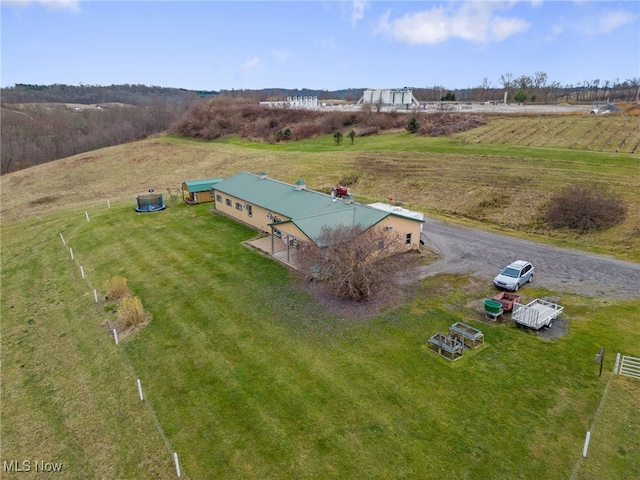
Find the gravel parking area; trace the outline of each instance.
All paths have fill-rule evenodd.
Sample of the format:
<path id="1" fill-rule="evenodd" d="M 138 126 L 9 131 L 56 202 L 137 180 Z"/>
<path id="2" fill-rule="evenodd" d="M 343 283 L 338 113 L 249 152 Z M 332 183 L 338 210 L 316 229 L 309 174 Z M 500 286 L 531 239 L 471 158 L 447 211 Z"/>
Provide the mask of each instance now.
<path id="1" fill-rule="evenodd" d="M 490 282 L 500 269 L 514 260 L 519 259 L 530 261 L 535 267 L 534 283 L 551 291 L 570 293 L 588 297 L 597 297 L 627 299 L 640 298 L 640 264 L 622 261 L 603 255 L 598 255 L 540 244 L 534 242 L 471 228 L 458 226 L 434 219 L 425 218 L 422 239 L 427 247 L 439 254 L 441 259 L 427 266 L 420 268 L 420 277 L 425 277 L 445 273 L 470 274 L 484 281 Z"/>

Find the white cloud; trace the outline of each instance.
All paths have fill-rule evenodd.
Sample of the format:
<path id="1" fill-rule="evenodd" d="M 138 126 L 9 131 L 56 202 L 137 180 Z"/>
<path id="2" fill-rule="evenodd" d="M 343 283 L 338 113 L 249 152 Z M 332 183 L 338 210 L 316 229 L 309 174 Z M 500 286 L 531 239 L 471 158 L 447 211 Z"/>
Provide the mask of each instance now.
<path id="1" fill-rule="evenodd" d="M 351 25 L 355 27 L 358 22 L 364 18 L 364 11 L 368 6 L 367 1 L 363 0 L 353 0 L 351 6 Z"/>
<path id="2" fill-rule="evenodd" d="M 276 49 L 273 49 L 271 52 L 274 57 L 278 60 L 280 61 L 284 61 L 293 56 L 290 52 Z"/>
<path id="3" fill-rule="evenodd" d="M 607 11 L 598 11 L 590 11 L 587 15 L 574 19 L 571 25 L 567 25 L 567 28 L 574 32 L 585 35 L 595 35 L 608 34 L 623 26 L 637 22 L 638 18 L 637 14 L 630 11 L 620 10 L 615 11 L 611 10 Z"/>
<path id="4" fill-rule="evenodd" d="M 624 25 L 632 23 L 639 17 L 631 12 L 621 11 L 616 12 L 608 12 L 599 17 L 595 26 L 595 33 L 609 33 Z"/>
<path id="5" fill-rule="evenodd" d="M 511 18 L 497 15 L 494 11 L 509 8 L 506 4 L 495 2 L 469 2 L 460 4 L 453 4 L 448 7 L 439 6 L 428 10 L 407 14 L 400 18 L 390 21 L 390 11 L 386 12 L 381 18 L 376 32 L 388 34 L 397 41 L 411 45 L 424 44 L 437 44 L 453 38 L 459 38 L 480 43 L 485 43 L 501 41 L 513 35 L 527 30 L 531 24 L 519 18 Z"/>
<path id="6" fill-rule="evenodd" d="M 559 37 L 564 33 L 565 29 L 564 22 L 559 22 L 561 23 L 556 23 L 551 26 L 551 30 L 549 35 L 546 38 L 546 40 L 554 40 Z"/>
<path id="7" fill-rule="evenodd" d="M 261 70 L 263 67 L 263 61 L 258 57 L 253 57 L 244 63 L 241 67 L 241 72 L 242 78 L 247 78 L 255 71 Z"/>
<path id="8" fill-rule="evenodd" d="M 336 49 L 337 45 L 335 37 L 332 36 L 328 37 L 321 38 L 314 43 L 322 49 Z"/>
<path id="9" fill-rule="evenodd" d="M 3 0 L 2 3 L 8 6 L 25 7 L 35 3 L 43 6 L 49 10 L 66 10 L 75 13 L 80 13 L 80 0 L 34 0 L 36 1 L 28 0 Z"/>

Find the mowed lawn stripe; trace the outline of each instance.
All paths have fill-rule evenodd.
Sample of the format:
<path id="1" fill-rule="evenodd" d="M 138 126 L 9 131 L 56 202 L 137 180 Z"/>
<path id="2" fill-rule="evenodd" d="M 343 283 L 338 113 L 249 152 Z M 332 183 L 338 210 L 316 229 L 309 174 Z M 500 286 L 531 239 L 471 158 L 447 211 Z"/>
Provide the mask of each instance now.
<path id="1" fill-rule="evenodd" d="M 61 462 L 65 478 L 133 477 L 150 473 L 160 478 L 169 478 L 171 465 L 168 451 L 155 427 L 137 398 L 134 380 L 100 323 L 86 284 L 80 277 L 80 273 L 59 236 L 59 231 L 67 224 L 65 218 L 49 222 L 32 221 L 3 229 L 3 289 L 2 316 L 3 386 L 2 419 L 3 438 L 20 439 L 15 442 L 3 442 L 3 459 L 22 459 L 34 461 Z"/>

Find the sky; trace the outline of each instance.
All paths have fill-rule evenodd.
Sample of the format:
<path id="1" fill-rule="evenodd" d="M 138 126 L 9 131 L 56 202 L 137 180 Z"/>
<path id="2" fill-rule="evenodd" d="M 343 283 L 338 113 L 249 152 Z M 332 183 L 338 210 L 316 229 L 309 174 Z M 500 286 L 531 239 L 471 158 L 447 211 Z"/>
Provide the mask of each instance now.
<path id="1" fill-rule="evenodd" d="M 426 88 L 439 86 L 455 90 L 487 84 L 499 88 L 502 75 L 512 74 L 513 78 L 544 72 L 549 82 L 567 86 L 595 80 L 621 81 L 640 78 L 640 1 L 626 1 L 405 1 L 156 1 L 0 0 L 1 30 L 1 85 L 6 88 L 17 83 L 87 85 L 139 84 L 195 90 L 229 90 L 274 88 L 335 90 L 350 88 Z"/>

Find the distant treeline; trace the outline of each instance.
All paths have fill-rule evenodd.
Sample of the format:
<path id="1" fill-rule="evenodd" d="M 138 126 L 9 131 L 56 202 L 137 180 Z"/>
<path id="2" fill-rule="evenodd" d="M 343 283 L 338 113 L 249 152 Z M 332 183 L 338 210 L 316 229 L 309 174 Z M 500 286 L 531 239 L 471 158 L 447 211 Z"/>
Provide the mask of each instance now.
<path id="1" fill-rule="evenodd" d="M 157 100 L 161 100 L 169 104 L 188 104 L 196 98 L 218 94 L 213 91 L 195 91 L 182 89 L 140 85 L 112 85 L 108 86 L 88 85 L 73 86 L 61 84 L 45 85 L 17 84 L 15 86 L 1 89 L 2 104 L 31 103 L 77 103 L 86 105 L 108 103 L 123 103 L 131 105 L 148 105 Z"/>
<path id="2" fill-rule="evenodd" d="M 92 150 L 146 138 L 150 135 L 164 131 L 184 113 L 187 107 L 168 104 L 161 99 L 156 99 L 150 106 L 111 106 L 107 104 L 101 108 L 68 108 L 61 104 L 21 104 L 17 106 L 2 106 L 1 131 L 1 170 L 2 174 L 26 168 L 53 160 Z"/>

